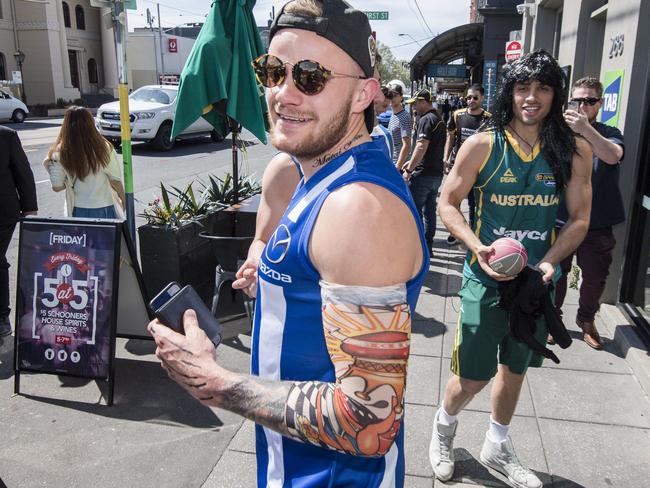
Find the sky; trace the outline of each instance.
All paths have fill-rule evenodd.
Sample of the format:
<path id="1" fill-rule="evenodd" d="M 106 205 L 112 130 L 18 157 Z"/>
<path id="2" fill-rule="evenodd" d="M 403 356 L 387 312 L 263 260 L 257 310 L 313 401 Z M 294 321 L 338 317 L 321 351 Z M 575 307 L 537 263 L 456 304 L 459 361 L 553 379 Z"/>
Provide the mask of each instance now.
<path id="1" fill-rule="evenodd" d="M 389 21 L 371 21 L 371 28 L 376 31 L 378 41 L 389 46 L 398 60 L 410 61 L 420 48 L 436 35 L 449 29 L 469 22 L 469 10 L 470 0 L 347 0 L 351 5 L 360 10 L 367 11 L 389 11 Z M 129 11 L 128 20 L 129 29 L 146 26 L 146 9 L 149 8 L 153 16 L 157 17 L 157 3 L 160 3 L 160 15 L 162 27 L 171 27 L 192 22 L 201 22 L 209 11 L 212 0 L 163 0 L 159 2 L 151 0 L 137 0 L 138 11 Z M 273 6 L 276 11 L 288 0 L 258 0 L 253 11 L 255 15 L 258 25 L 266 25 Z M 153 25 L 157 28 L 158 18 Z"/>

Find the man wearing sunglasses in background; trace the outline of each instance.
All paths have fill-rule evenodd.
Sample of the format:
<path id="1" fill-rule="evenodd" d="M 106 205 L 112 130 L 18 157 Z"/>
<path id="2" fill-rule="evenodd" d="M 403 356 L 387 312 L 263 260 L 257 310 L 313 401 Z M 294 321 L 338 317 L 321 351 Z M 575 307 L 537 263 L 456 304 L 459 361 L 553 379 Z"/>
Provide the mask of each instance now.
<path id="1" fill-rule="evenodd" d="M 185 336 L 177 334 L 153 320 L 148 327 L 158 345 L 157 354 L 171 378 L 204 404 L 228 409 L 256 422 L 257 479 L 259 487 L 304 486 L 404 487 L 403 427 L 405 378 L 410 344 L 410 317 L 428 267 L 428 257 L 416 210 L 403 179 L 369 134 L 375 121 L 372 103 L 380 85 L 373 75 L 375 44 L 367 17 L 342 0 L 293 0 L 282 8 L 270 28 L 269 52 L 253 62 L 258 81 L 266 87 L 272 145 L 298 159 L 304 176 L 261 256 L 252 344 L 252 376 L 230 372 L 216 363 L 214 347 L 197 325 L 195 314 L 188 310 L 184 315 Z M 416 252 L 401 252 L 405 246 Z"/>
<path id="2" fill-rule="evenodd" d="M 560 313 L 567 290 L 567 276 L 571 270 L 573 255 L 577 253 L 577 263 L 582 272 L 582 281 L 576 323 L 582 329 L 584 341 L 591 347 L 598 350 L 602 349 L 603 343 L 595 325 L 595 315 L 599 308 L 599 301 L 604 289 L 612 260 L 612 253 L 616 243 L 611 227 L 625 221 L 624 205 L 618 183 L 620 164 L 624 155 L 624 137 L 618 129 L 596 121 L 597 116 L 602 104 L 603 87 L 597 78 L 586 77 L 574 82 L 568 110 L 564 114 L 564 118 L 573 131 L 586 139 L 590 144 L 593 152 L 592 191 L 592 207 L 588 233 L 576 251 L 561 262 L 562 276 L 556 285 L 556 307 Z M 562 204 L 559 210 L 557 222 L 561 228 L 567 220 L 566 206 Z"/>
<path id="3" fill-rule="evenodd" d="M 482 85 L 478 84 L 474 84 L 467 89 L 467 94 L 465 98 L 467 102 L 467 107 L 454 111 L 447 124 L 447 139 L 444 152 L 445 170 L 445 174 L 448 174 L 454 164 L 458 152 L 463 142 L 476 132 L 479 128 L 491 115 L 491 114 L 483 109 L 482 105 L 484 98 L 484 89 Z M 475 206 L 476 204 L 473 192 L 471 190 L 467 197 L 469 208 L 469 220 L 470 226 L 473 226 L 475 218 Z M 448 244 L 453 245 L 457 243 L 456 238 L 450 234 L 447 239 Z"/>

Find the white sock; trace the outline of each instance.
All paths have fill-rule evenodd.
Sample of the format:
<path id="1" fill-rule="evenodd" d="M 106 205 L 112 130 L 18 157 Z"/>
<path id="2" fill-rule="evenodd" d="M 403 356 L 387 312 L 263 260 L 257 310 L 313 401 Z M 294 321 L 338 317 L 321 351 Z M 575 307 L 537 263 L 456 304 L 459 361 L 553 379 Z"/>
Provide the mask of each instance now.
<path id="1" fill-rule="evenodd" d="M 490 416 L 489 428 L 487 433 L 487 437 L 493 442 L 498 443 L 504 442 L 507 438 L 508 432 L 511 425 L 502 425 L 497 422 Z"/>
<path id="2" fill-rule="evenodd" d="M 448 426 L 454 424 L 457 420 L 457 416 L 455 415 L 451 415 L 447 413 L 442 405 L 441 406 L 437 413 L 438 423 Z"/>

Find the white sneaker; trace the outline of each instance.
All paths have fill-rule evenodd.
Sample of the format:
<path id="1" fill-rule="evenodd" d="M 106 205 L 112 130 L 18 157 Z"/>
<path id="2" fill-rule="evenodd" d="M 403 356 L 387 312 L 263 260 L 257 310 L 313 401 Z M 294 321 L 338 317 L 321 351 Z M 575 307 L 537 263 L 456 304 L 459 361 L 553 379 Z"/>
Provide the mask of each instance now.
<path id="1" fill-rule="evenodd" d="M 455 460 L 453 450 L 453 442 L 458 422 L 448 426 L 438 423 L 438 414 L 437 412 L 434 420 L 432 436 L 429 448 L 429 458 L 436 478 L 444 482 L 450 480 L 453 476 Z"/>
<path id="2" fill-rule="evenodd" d="M 517 457 L 510 437 L 508 436 L 507 440 L 500 443 L 493 442 L 486 436 L 480 455 L 480 460 L 486 467 L 494 469 L 504 475 L 511 486 L 517 488 L 542 488 L 543 484 L 539 478 L 530 470 L 522 466 Z"/>

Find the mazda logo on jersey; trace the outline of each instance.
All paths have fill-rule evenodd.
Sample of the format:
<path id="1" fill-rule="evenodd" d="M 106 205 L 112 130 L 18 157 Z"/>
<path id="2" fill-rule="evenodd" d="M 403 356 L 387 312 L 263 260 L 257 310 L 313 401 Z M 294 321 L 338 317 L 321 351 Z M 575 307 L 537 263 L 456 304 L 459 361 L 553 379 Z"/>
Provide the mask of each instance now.
<path id="1" fill-rule="evenodd" d="M 287 254 L 291 241 L 291 235 L 288 228 L 285 224 L 280 224 L 275 231 L 267 245 L 265 252 L 267 260 L 272 263 L 276 264 L 282 261 Z"/>

